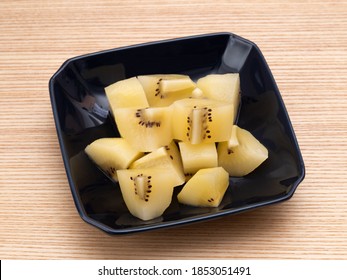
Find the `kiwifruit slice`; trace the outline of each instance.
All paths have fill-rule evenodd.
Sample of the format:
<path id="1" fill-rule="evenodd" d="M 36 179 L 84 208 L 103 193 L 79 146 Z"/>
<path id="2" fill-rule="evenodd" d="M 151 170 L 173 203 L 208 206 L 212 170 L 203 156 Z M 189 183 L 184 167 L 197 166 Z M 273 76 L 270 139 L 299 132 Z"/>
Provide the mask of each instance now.
<path id="1" fill-rule="evenodd" d="M 85 149 L 86 154 L 109 176 L 117 181 L 116 170 L 128 168 L 131 163 L 142 156 L 144 154 L 133 148 L 125 139 L 121 138 L 100 138 L 88 145 Z"/>
<path id="2" fill-rule="evenodd" d="M 208 98 L 231 103 L 234 105 L 234 118 L 236 118 L 240 102 L 240 79 L 238 73 L 228 73 L 226 74 L 211 74 L 201 78 L 197 82 L 198 88 L 202 90 L 203 94 Z"/>
<path id="3" fill-rule="evenodd" d="M 110 105 L 111 112 L 114 113 L 115 110 L 119 108 L 135 107 L 140 108 L 148 107 L 149 105 L 147 100 L 146 95 L 141 84 L 136 77 L 133 77 L 128 79 L 122 80 L 112 84 L 105 88 L 105 92 Z"/>
<path id="4" fill-rule="evenodd" d="M 217 167 L 218 163 L 216 146 L 215 143 L 209 143 L 193 144 L 186 142 L 180 142 L 178 143 L 181 155 L 183 166 L 184 173 L 188 176 L 197 172 L 199 169 Z"/>
<path id="5" fill-rule="evenodd" d="M 163 146 L 169 145 L 172 140 L 171 119 L 172 107 L 154 107 L 152 108 L 123 108 L 115 110 L 115 120 L 119 131 L 122 137 L 127 140 L 134 149 L 144 152 L 151 152 Z"/>
<path id="6" fill-rule="evenodd" d="M 161 168 L 146 168 L 142 169 L 134 169 L 118 170 L 117 174 L 123 198 L 128 209 L 132 215 L 142 220 L 150 220 L 158 217 L 162 215 L 164 211 L 168 208 L 171 202 L 174 188 L 176 186 L 175 177 L 171 171 L 167 171 Z"/>
<path id="7" fill-rule="evenodd" d="M 167 106 L 173 103 L 174 101 L 191 96 L 193 91 L 196 87 L 196 84 L 191 80 L 189 76 L 184 75 L 172 74 L 158 74 L 154 75 L 146 75 L 138 76 L 138 79 L 142 85 L 147 97 L 148 102 L 151 107 L 158 107 Z"/>
<path id="8" fill-rule="evenodd" d="M 181 157 L 178 148 L 173 140 L 169 145 L 164 146 L 154 151 L 149 153 L 138 159 L 131 164 L 129 168 L 132 169 L 151 168 L 155 167 L 156 168 L 165 170 L 171 172 L 176 175 L 176 179 L 175 184 L 180 185 L 184 183 L 185 181 Z"/>
<path id="9" fill-rule="evenodd" d="M 198 207 L 218 207 L 224 196 L 227 189 L 229 185 L 229 176 L 227 172 L 221 167 L 215 167 L 213 168 L 200 169 L 185 185 L 177 197 L 180 203 Z"/>
<path id="10" fill-rule="evenodd" d="M 218 155 L 218 165 L 223 167 L 229 174 L 231 176 L 238 176 L 236 177 L 244 176 L 248 174 L 254 170 L 264 162 L 268 157 L 268 152 L 267 148 L 256 139 L 250 132 L 235 125 L 234 126 L 234 132 L 232 137 L 230 141 L 218 143 L 217 149 Z M 234 139 L 231 140 L 235 138 L 237 139 L 237 145 Z"/>
<path id="11" fill-rule="evenodd" d="M 190 142 L 191 144 L 208 143 L 227 141 L 231 136 L 232 125 L 234 121 L 234 113 L 232 104 L 209 99 L 203 99 L 187 98 L 176 101 L 172 104 L 173 112 L 172 125 L 173 135 L 174 139 L 180 140 L 184 142 Z"/>

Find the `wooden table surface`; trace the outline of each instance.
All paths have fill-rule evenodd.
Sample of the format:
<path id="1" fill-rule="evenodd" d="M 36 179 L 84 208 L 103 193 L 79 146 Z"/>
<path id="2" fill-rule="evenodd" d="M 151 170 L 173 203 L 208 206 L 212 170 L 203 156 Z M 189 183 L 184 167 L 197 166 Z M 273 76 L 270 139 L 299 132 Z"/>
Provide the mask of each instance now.
<path id="1" fill-rule="evenodd" d="M 232 1 L 155 0 L 151 1 L 75 1 L 71 0 L 43 1 L 0 0 L 0 259 L 216 259 L 347 259 L 347 25 L 347 1 L 247 1 L 242 0 Z M 49 79 L 65 60 L 74 56 L 106 49 L 162 39 L 222 31 L 233 32 L 254 42 L 260 47 L 278 84 L 298 139 L 306 166 L 306 176 L 293 198 L 283 203 L 234 216 L 187 226 L 124 236 L 110 236 L 82 221 L 75 209 L 60 153 L 50 102 L 48 88 Z"/>

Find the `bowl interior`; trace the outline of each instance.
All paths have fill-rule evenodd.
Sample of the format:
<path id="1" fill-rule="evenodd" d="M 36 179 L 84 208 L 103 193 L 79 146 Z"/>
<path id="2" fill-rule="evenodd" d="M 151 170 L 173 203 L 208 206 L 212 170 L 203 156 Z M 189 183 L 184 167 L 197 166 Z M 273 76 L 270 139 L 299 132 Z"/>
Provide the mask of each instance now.
<path id="1" fill-rule="evenodd" d="M 255 44 L 232 34 L 222 33 L 163 41 L 100 52 L 71 59 L 64 63 L 50 81 L 51 100 L 63 157 L 71 189 L 78 211 L 83 219 L 109 233 L 126 233 L 164 227 L 212 218 L 258 207 L 281 201 L 291 197 L 304 175 L 304 164 L 287 113 L 272 75 L 260 51 Z M 108 103 L 103 88 L 119 80 L 139 75 L 169 73 L 187 74 L 194 80 L 211 73 L 240 72 L 242 103 L 237 122 L 239 126 L 252 132 L 269 149 L 269 159 L 250 175 L 240 178 L 230 178 L 230 186 L 219 208 L 197 208 L 181 205 L 174 197 L 170 206 L 160 218 L 145 222 L 131 216 L 125 206 L 118 184 L 112 181 L 90 161 L 84 152 L 84 148 L 94 140 L 103 137 L 118 137 L 119 133 L 116 126 L 108 113 Z M 176 187 L 175 195 L 179 192 L 180 187 Z"/>

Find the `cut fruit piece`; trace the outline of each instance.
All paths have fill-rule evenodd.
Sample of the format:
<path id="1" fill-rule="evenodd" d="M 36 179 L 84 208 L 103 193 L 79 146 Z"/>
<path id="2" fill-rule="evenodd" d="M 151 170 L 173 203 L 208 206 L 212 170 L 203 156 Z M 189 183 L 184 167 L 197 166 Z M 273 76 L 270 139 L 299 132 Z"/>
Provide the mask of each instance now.
<path id="1" fill-rule="evenodd" d="M 108 99 L 110 106 L 111 111 L 114 115 L 114 111 L 119 108 L 135 107 L 140 108 L 144 108 L 149 106 L 146 96 L 141 84 L 136 77 L 122 80 L 110 85 L 105 88 L 106 95 Z"/>
<path id="2" fill-rule="evenodd" d="M 202 99 L 186 98 L 172 103 L 173 113 L 173 121 L 172 126 L 174 139 L 176 139 L 194 144 L 205 143 L 210 143 L 227 141 L 231 136 L 232 125 L 234 121 L 233 114 L 233 105 L 230 103 L 224 103 L 219 101 L 208 99 Z"/>
<path id="3" fill-rule="evenodd" d="M 169 171 L 164 171 L 163 169 L 153 168 L 146 168 L 144 169 L 134 169 L 118 170 L 117 173 L 122 194 L 124 200 L 128 209 L 132 215 L 142 220 L 150 220 L 161 216 L 165 210 L 169 207 L 172 199 L 173 190 L 175 186 L 175 176 Z"/>
<path id="4" fill-rule="evenodd" d="M 115 110 L 115 120 L 121 136 L 128 141 L 131 146 L 140 151 L 145 152 L 151 152 L 165 145 L 169 145 L 173 138 L 172 136 L 171 123 L 171 115 L 172 109 L 169 107 L 157 107 L 155 108 L 145 108 L 141 109 L 129 108 L 123 108 Z"/>
<path id="5" fill-rule="evenodd" d="M 237 138 L 238 145 L 230 145 L 230 141 L 218 143 L 217 152 L 218 150 L 218 165 L 223 167 L 229 174 L 231 176 L 235 176 L 239 177 L 244 176 L 248 174 L 254 170 L 268 158 L 268 151 L 265 146 L 260 143 L 250 132 L 235 125 L 234 128 L 236 133 L 232 136 Z"/>
<path id="6" fill-rule="evenodd" d="M 232 127 L 232 131 L 230 139 L 228 141 L 228 148 L 230 149 L 238 146 L 239 144 L 239 142 L 237 136 L 237 131 L 238 127 L 237 125 L 233 125 Z"/>
<path id="7" fill-rule="evenodd" d="M 86 154 L 109 176 L 116 180 L 117 180 L 116 174 L 116 170 L 128 168 L 131 163 L 142 156 L 144 154 L 133 148 L 125 139 L 119 138 L 100 138 L 88 145 L 85 149 Z"/>
<path id="8" fill-rule="evenodd" d="M 160 107 L 167 106 L 173 103 L 174 101 L 191 96 L 193 91 L 196 87 L 195 83 L 186 75 L 166 74 L 149 75 L 139 76 L 138 75 L 138 79 L 142 85 L 147 97 L 148 102 L 151 107 Z"/>
<path id="9" fill-rule="evenodd" d="M 220 204 L 228 187 L 229 183 L 229 176 L 227 172 L 221 167 L 213 167 L 215 168 L 200 169 L 185 185 L 177 197 L 179 202 L 183 204 L 200 207 L 218 207 Z"/>
<path id="10" fill-rule="evenodd" d="M 234 105 L 234 118 L 236 119 L 240 102 L 240 79 L 238 73 L 229 73 L 227 74 L 211 74 L 199 79 L 197 82 L 197 86 L 203 91 L 204 95 L 208 98 L 231 103 Z"/>
<path id="11" fill-rule="evenodd" d="M 199 169 L 217 167 L 218 165 L 217 151 L 214 143 L 191 144 L 186 142 L 178 142 L 179 146 L 182 160 L 184 173 L 188 176 L 197 172 Z"/>
<path id="12" fill-rule="evenodd" d="M 146 168 L 153 168 L 153 167 L 171 172 L 176 175 L 175 184 L 180 185 L 185 182 L 185 178 L 183 170 L 181 157 L 176 145 L 173 140 L 169 145 L 160 148 L 140 158 L 132 163 L 129 168 L 133 169 Z"/>

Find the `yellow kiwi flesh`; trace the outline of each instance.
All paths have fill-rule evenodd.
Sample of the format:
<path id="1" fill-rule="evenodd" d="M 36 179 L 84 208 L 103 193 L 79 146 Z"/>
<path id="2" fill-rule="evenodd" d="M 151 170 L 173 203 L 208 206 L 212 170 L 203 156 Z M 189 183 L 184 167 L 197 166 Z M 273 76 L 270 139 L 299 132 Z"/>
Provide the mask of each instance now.
<path id="1" fill-rule="evenodd" d="M 125 139 L 119 138 L 100 138 L 88 145 L 85 149 L 86 154 L 107 174 L 115 180 L 117 181 L 116 170 L 128 168 L 131 163 L 142 156 L 144 154 L 133 148 Z"/>
<path id="2" fill-rule="evenodd" d="M 252 172 L 268 158 L 268 151 L 265 146 L 258 141 L 250 132 L 235 125 L 234 126 L 234 133 L 231 139 L 231 141 L 227 141 L 219 143 L 217 148 L 218 154 L 218 165 L 223 167 L 229 174 L 231 176 L 238 176 L 236 177 L 244 176 Z M 234 139 L 237 138 L 237 145 Z"/>
<path id="3" fill-rule="evenodd" d="M 128 141 L 128 143 L 136 149 L 142 152 L 150 152 L 168 144 L 172 141 L 171 116 L 172 109 L 169 107 L 154 107 L 152 108 L 143 108 L 139 109 L 135 108 L 123 108 L 115 110 L 114 114 L 116 123 L 121 136 Z"/>
<path id="4" fill-rule="evenodd" d="M 232 126 L 229 124 L 234 122 L 233 110 L 233 106 L 232 104 L 209 99 L 203 99 L 187 98 L 176 101 L 172 105 L 173 111 L 172 113 L 174 117 L 172 125 L 173 135 L 174 139 L 180 140 L 184 142 L 188 142 L 192 144 L 207 143 L 212 143 L 226 141 L 231 137 L 231 132 Z"/>
<path id="5" fill-rule="evenodd" d="M 131 164 L 129 168 L 131 169 L 152 168 L 156 168 L 172 172 L 175 176 L 176 180 L 173 182 L 177 185 L 184 184 L 185 180 L 182 163 L 181 156 L 177 147 L 173 140 L 169 145 L 160 148 L 154 151 L 149 153 L 135 161 Z"/>
<path id="6" fill-rule="evenodd" d="M 230 73 L 226 74 L 211 74 L 201 78 L 197 81 L 197 85 L 199 89 L 201 89 L 204 94 L 207 98 L 218 100 L 224 102 L 232 103 L 234 106 L 234 118 L 236 118 L 240 101 L 240 79 L 238 73 Z"/>
<path id="7" fill-rule="evenodd" d="M 183 167 L 184 172 L 187 176 L 192 175 L 202 168 L 218 167 L 218 164 L 217 152 L 216 148 L 215 143 L 211 143 L 191 144 L 187 142 L 178 142 L 182 159 Z"/>
<path id="8" fill-rule="evenodd" d="M 132 169 L 118 170 L 117 174 L 123 198 L 128 209 L 132 215 L 142 220 L 150 220 L 158 217 L 162 215 L 164 211 L 168 208 L 172 200 L 173 190 L 176 185 L 175 181 L 175 177 L 172 172 L 164 170 L 160 168 L 144 168 L 142 169 Z"/>
<path id="9" fill-rule="evenodd" d="M 191 96 L 193 91 L 196 87 L 196 85 L 188 76 L 184 75 L 170 74 L 163 75 L 157 74 L 159 75 L 146 75 L 138 76 L 138 80 L 142 85 L 146 95 L 150 107 L 158 107 L 167 106 L 173 103 L 174 101 Z"/>
<path id="10" fill-rule="evenodd" d="M 177 197 L 180 203 L 185 204 L 192 206 L 199 207 L 218 207 L 224 196 L 229 184 L 229 176 L 227 172 L 221 167 L 210 168 L 200 169 L 185 185 L 180 192 Z"/>
<path id="11" fill-rule="evenodd" d="M 105 92 L 110 105 L 110 109 L 112 113 L 119 108 L 136 107 L 140 108 L 144 108 L 149 106 L 146 96 L 141 84 L 136 77 L 122 80 L 112 84 L 105 88 Z"/>

